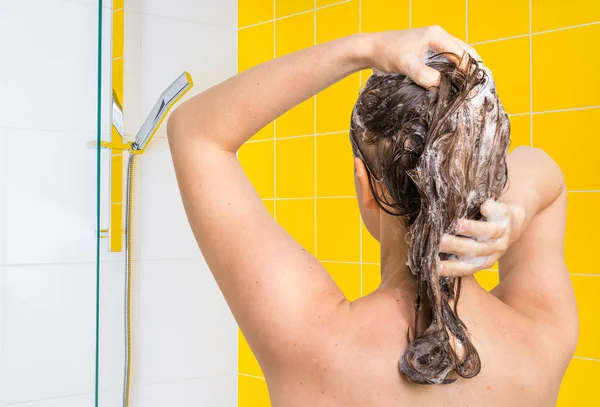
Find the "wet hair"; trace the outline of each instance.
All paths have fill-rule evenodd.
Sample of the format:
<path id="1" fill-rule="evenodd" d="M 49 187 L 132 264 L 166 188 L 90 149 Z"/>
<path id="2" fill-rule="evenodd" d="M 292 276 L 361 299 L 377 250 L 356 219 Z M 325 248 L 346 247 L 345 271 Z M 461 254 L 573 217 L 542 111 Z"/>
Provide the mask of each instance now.
<path id="1" fill-rule="evenodd" d="M 485 66 L 465 53 L 460 62 L 461 70 L 444 55 L 430 55 L 426 63 L 441 73 L 439 88 L 427 90 L 417 85 L 406 76 L 397 74 L 371 76 L 361 92 L 352 114 L 350 136 L 355 156 L 363 160 L 368 172 L 371 191 L 381 210 L 404 220 L 409 246 L 407 264 L 417 280 L 414 321 L 407 333 L 409 343 L 399 362 L 399 370 L 407 379 L 420 384 L 453 383 L 452 370 L 465 379 L 479 374 L 481 366 L 479 355 L 472 343 L 467 328 L 458 315 L 457 306 L 461 288 L 461 277 L 439 277 L 439 261 L 453 257 L 439 252 L 441 240 L 444 233 L 456 234 L 457 221 L 461 218 L 478 220 L 482 218 L 480 208 L 486 199 L 498 199 L 507 183 L 506 155 L 510 139 L 510 122 L 497 96 L 491 74 Z M 425 332 L 419 332 L 418 320 L 423 296 L 428 299 L 432 320 Z"/>

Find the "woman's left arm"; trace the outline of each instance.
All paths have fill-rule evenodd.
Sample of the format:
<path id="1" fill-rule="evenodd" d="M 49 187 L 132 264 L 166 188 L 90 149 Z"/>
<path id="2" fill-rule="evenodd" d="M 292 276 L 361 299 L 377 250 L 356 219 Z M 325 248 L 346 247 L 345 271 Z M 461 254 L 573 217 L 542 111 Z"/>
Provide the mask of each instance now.
<path id="1" fill-rule="evenodd" d="M 462 49 L 447 33 L 438 27 L 350 36 L 279 58 L 246 71 L 190 99 L 175 110 L 168 121 L 168 136 L 181 195 L 191 227 L 207 262 L 236 319 L 264 368 L 281 351 L 288 355 L 293 343 L 313 343 L 327 328 L 327 319 L 346 299 L 318 261 L 290 237 L 271 217 L 243 171 L 236 157 L 237 149 L 261 128 L 289 109 L 350 74 L 369 67 L 408 74 L 419 83 L 428 86 L 436 84 L 439 74 L 421 62 L 427 48 L 462 53 Z"/>

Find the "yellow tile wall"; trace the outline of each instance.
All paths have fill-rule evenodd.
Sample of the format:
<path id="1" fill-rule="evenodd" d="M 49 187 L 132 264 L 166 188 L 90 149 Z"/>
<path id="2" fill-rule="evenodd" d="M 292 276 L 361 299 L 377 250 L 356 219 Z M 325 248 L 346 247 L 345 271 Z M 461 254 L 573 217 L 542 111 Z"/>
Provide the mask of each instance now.
<path id="1" fill-rule="evenodd" d="M 600 395 L 596 382 L 600 374 L 600 333 L 596 323 L 600 309 L 600 270 L 597 259 L 600 251 L 600 171 L 597 164 L 600 147 L 600 76 L 598 72 L 600 57 L 594 46 L 600 38 L 600 1 L 585 0 L 397 0 L 239 0 L 239 70 L 243 71 L 261 63 L 306 47 L 354 33 L 408 28 L 439 24 L 456 36 L 474 45 L 494 74 L 500 96 L 510 116 L 512 135 L 511 149 L 521 145 L 533 145 L 544 149 L 561 165 L 567 181 L 569 204 L 565 255 L 576 293 L 581 325 L 580 341 L 561 388 L 558 406 L 593 405 Z M 371 73 L 367 70 L 349 77 L 291 110 L 255 135 L 239 152 L 240 160 L 271 214 L 303 246 L 317 257 L 351 300 L 370 293 L 380 284 L 379 243 L 370 236 L 361 221 L 354 196 L 352 156 L 348 140 L 350 111 L 360 88 Z M 264 375 L 240 332 L 239 359 L 239 406 L 265 407 L 270 405 Z M 497 267 L 477 273 L 476 279 L 488 291 L 498 284 Z"/>

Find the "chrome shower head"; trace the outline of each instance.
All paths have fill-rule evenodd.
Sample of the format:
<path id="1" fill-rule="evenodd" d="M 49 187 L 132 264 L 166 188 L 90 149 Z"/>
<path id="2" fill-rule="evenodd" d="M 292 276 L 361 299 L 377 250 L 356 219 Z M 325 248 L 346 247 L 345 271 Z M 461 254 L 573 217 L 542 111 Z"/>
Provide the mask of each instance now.
<path id="1" fill-rule="evenodd" d="M 193 86 L 193 82 L 188 72 L 184 72 L 162 93 L 159 99 L 142 125 L 135 138 L 135 142 L 131 145 L 133 150 L 144 150 L 147 145 L 158 128 L 171 107 Z"/>

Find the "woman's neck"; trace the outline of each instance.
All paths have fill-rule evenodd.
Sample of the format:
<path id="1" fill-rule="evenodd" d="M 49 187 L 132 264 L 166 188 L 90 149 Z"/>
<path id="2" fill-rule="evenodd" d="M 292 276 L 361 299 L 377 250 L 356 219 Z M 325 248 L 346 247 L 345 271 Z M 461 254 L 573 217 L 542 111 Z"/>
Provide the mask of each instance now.
<path id="1" fill-rule="evenodd" d="M 410 292 L 414 293 L 416 289 L 416 278 L 412 273 L 406 263 L 409 245 L 406 236 L 406 231 L 401 218 L 392 216 L 384 213 L 381 216 L 380 228 L 381 262 L 381 287 L 386 288 L 398 288 L 402 290 L 406 289 Z"/>
<path id="2" fill-rule="evenodd" d="M 391 216 L 386 214 L 382 216 L 380 227 L 381 261 L 381 275 L 382 281 L 380 286 L 380 290 L 388 292 L 394 298 L 402 304 L 403 311 L 406 315 L 407 321 L 414 321 L 414 316 L 415 298 L 417 290 L 417 279 L 406 264 L 409 245 L 406 236 L 406 231 L 401 218 Z M 426 296 L 421 296 L 421 311 L 419 314 L 419 324 L 418 331 L 422 332 L 428 327 L 431 322 L 431 314 L 429 306 L 429 302 Z"/>

